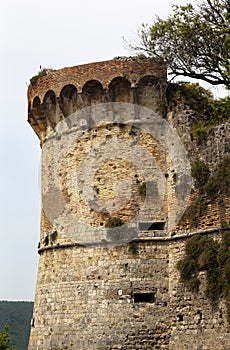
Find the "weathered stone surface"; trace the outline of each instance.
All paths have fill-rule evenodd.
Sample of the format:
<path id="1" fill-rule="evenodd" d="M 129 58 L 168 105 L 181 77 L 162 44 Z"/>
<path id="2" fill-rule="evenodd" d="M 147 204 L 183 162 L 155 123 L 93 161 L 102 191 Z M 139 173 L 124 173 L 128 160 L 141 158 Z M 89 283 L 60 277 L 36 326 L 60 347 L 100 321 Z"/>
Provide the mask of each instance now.
<path id="1" fill-rule="evenodd" d="M 176 207 L 182 203 L 178 189 L 177 177 L 184 161 L 173 145 L 177 140 L 174 134 L 164 133 L 166 119 L 180 137 L 191 161 L 195 160 L 198 155 L 209 164 L 211 171 L 215 169 L 217 162 L 229 154 L 229 122 L 217 127 L 204 145 L 199 145 L 191 138 L 191 123 L 193 112 L 185 105 L 175 106 L 166 116 L 166 69 L 160 62 L 148 60 L 138 61 L 118 59 L 109 61 L 67 68 L 52 72 L 37 81 L 28 91 L 29 109 L 29 122 L 41 140 L 43 162 L 43 177 L 42 181 L 43 203 L 41 218 L 40 259 L 29 350 L 67 349 L 82 350 L 106 350 L 110 349 L 135 350 L 167 349 L 172 350 L 209 349 L 228 350 L 230 343 L 230 336 L 224 299 L 214 309 L 205 296 L 206 273 L 200 273 L 201 287 L 197 294 L 191 293 L 180 279 L 176 264 L 183 255 L 186 239 L 196 231 L 188 220 L 180 224 L 176 221 L 179 212 Z M 222 197 L 222 203 L 210 203 L 206 215 L 200 218 L 196 230 L 203 230 L 216 239 L 221 239 L 219 230 L 222 220 L 230 217 L 230 199 Z M 148 133 L 147 125 L 122 123 L 126 116 L 123 109 L 118 106 L 109 107 L 114 102 L 133 104 L 132 109 L 128 109 L 130 119 L 139 121 L 142 107 L 151 108 L 148 123 L 156 125 L 155 114 L 162 116 L 154 133 Z M 123 222 L 132 223 L 128 229 L 137 232 L 133 239 L 116 241 L 108 235 L 107 224 L 111 217 L 120 218 Z M 110 122 L 98 124 L 96 112 L 101 104 L 111 115 Z M 154 229 L 140 232 L 140 222 L 150 222 L 156 225 Z M 81 126 L 74 135 L 72 131 L 80 120 Z M 106 146 L 109 157 L 102 157 Z M 170 230 L 170 222 L 175 222 L 176 226 Z M 105 211 L 101 206 L 104 202 L 108 205 Z M 194 188 L 190 200 L 197 194 Z M 178 170 L 173 166 L 177 158 Z M 145 199 L 145 191 L 151 194 Z M 143 160 L 139 164 L 134 158 Z M 166 141 L 165 135 L 170 136 Z"/>

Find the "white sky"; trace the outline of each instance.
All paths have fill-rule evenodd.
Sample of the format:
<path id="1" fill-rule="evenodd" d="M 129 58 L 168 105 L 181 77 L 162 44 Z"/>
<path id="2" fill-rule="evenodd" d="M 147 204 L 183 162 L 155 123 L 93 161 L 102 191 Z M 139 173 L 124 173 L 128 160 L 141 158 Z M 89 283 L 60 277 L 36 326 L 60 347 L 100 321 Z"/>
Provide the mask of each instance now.
<path id="1" fill-rule="evenodd" d="M 27 103 L 26 96 L 29 79 L 39 71 L 39 66 L 57 69 L 62 67 L 103 60 L 110 59 L 116 56 L 131 55 L 123 46 L 122 37 L 129 39 L 135 39 L 137 30 L 143 23 L 151 24 L 156 14 L 162 17 L 167 16 L 173 4 L 184 4 L 190 1 L 176 0 L 163 0 L 159 1 L 149 0 L 136 1 L 132 0 L 118 0 L 114 1 L 104 0 L 91 1 L 87 0 L 67 0 L 63 1 L 53 0 L 8 0 L 0 2 L 0 46 L 1 50 L 0 61 L 0 100 L 1 104 L 0 125 L 0 163 L 1 167 L 0 176 L 0 300 L 33 300 L 36 280 L 38 259 L 37 246 L 39 239 L 40 202 L 38 181 L 40 154 L 39 141 L 27 121 Z"/>

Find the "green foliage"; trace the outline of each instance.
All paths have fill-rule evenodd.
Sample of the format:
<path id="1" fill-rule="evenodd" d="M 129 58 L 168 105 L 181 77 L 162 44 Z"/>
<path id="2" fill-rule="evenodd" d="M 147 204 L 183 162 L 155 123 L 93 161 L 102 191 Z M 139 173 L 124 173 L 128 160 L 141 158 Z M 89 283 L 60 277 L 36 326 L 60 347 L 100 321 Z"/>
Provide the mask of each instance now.
<path id="1" fill-rule="evenodd" d="M 210 173 L 209 168 L 205 162 L 201 160 L 198 160 L 192 164 L 191 169 L 191 174 L 192 176 L 196 181 L 197 186 L 200 187 L 204 186 L 208 179 L 210 175 Z"/>
<path id="2" fill-rule="evenodd" d="M 15 346 L 17 350 L 23 350 L 27 349 L 28 345 L 30 329 L 30 323 L 32 315 L 33 306 L 33 302 L 18 302 L 4 301 L 0 301 L 0 329 L 3 329 L 4 325 L 7 324 L 9 325 L 11 340 L 11 344 Z M 1 340 L 0 343 L 1 345 Z"/>
<path id="3" fill-rule="evenodd" d="M 211 238 L 197 234 L 188 239 L 185 249 L 185 257 L 177 263 L 177 267 L 180 272 L 180 276 L 187 284 L 192 291 L 198 291 L 199 285 L 198 272 L 202 270 L 207 271 L 207 277 L 206 296 L 213 302 L 217 302 L 220 296 L 224 296 L 228 302 L 230 299 L 230 230 L 225 230 L 221 242 L 215 241 Z M 230 316 L 230 303 L 227 303 L 228 307 L 228 313 Z"/>
<path id="4" fill-rule="evenodd" d="M 209 129 L 206 124 L 208 124 L 204 121 L 203 120 L 196 122 L 192 124 L 192 133 L 193 137 L 197 142 L 198 145 L 205 143 L 207 141 L 209 133 Z"/>
<path id="5" fill-rule="evenodd" d="M 179 97 L 183 96 L 186 104 L 190 106 L 193 110 L 203 114 L 210 114 L 210 108 L 209 103 L 213 100 L 213 96 L 211 92 L 209 90 L 205 89 L 198 84 L 199 83 L 181 82 L 176 82 L 178 83 L 173 83 L 169 84 L 168 91 L 168 97 L 169 101 L 171 100 L 175 103 Z"/>
<path id="6" fill-rule="evenodd" d="M 220 204 L 221 198 L 230 196 L 230 157 L 226 157 L 218 164 L 215 171 L 210 176 L 208 167 L 201 161 L 195 162 L 192 166 L 192 176 L 196 179 L 199 190 L 199 197 L 192 202 L 187 208 L 183 217 L 183 220 L 187 220 L 196 227 L 198 225 L 200 217 L 204 215 L 207 209 L 207 205 L 211 202 L 218 201 Z M 222 226 L 229 226 L 228 222 L 222 220 Z"/>
<path id="7" fill-rule="evenodd" d="M 134 255 L 137 255 L 138 253 L 138 246 L 136 241 L 130 241 L 128 247 L 129 254 L 130 253 Z"/>
<path id="8" fill-rule="evenodd" d="M 225 285 L 225 289 L 228 290 L 230 289 L 230 261 L 228 258 L 227 260 L 223 266 L 224 266 L 223 269 L 223 280 Z"/>
<path id="9" fill-rule="evenodd" d="M 120 227 L 120 226 L 124 225 L 124 223 L 121 219 L 117 217 L 112 217 L 114 218 L 110 218 L 106 224 L 105 227 L 110 228 Z"/>
<path id="10" fill-rule="evenodd" d="M 196 271 L 196 267 L 195 260 L 189 257 L 185 257 L 184 259 L 179 261 L 177 264 L 177 268 L 179 269 L 181 276 L 182 279 L 186 280 L 190 280 L 190 279 L 194 274 Z"/>
<path id="11" fill-rule="evenodd" d="M 226 157 L 218 166 L 214 173 L 212 175 L 204 186 L 204 189 L 206 193 L 210 198 L 214 199 L 221 195 L 221 194 L 228 195 L 230 194 L 230 157 Z"/>
<path id="12" fill-rule="evenodd" d="M 223 84 L 228 88 L 230 87 L 230 72 L 229 51 L 230 45 L 229 22 L 229 17 L 230 5 L 228 0 L 211 0 L 207 1 L 203 0 L 198 3 L 196 7 L 191 4 L 183 6 L 173 6 L 173 12 L 165 19 L 157 17 L 152 26 L 143 26 L 139 33 L 140 41 L 140 45 L 136 46 L 128 45 L 137 52 L 144 52 L 151 57 L 159 58 L 163 60 L 170 69 L 169 75 L 178 76 L 185 76 L 200 79 L 214 85 Z"/>
<path id="13" fill-rule="evenodd" d="M 30 79 L 30 83 L 33 85 L 35 85 L 38 79 L 46 75 L 47 75 L 47 69 L 42 69 L 38 74 L 34 76 Z"/>
<path id="14" fill-rule="evenodd" d="M 200 280 L 195 276 L 194 276 L 190 278 L 188 282 L 189 287 L 192 292 L 198 292 L 199 290 L 200 284 Z"/>
<path id="15" fill-rule="evenodd" d="M 223 286 L 222 281 L 220 277 L 220 271 L 218 267 L 212 267 L 214 268 L 209 268 L 207 271 L 207 285 L 205 293 L 208 298 L 213 302 L 217 302 L 223 291 Z"/>
<path id="16" fill-rule="evenodd" d="M 212 123 L 217 123 L 215 122 L 223 121 L 227 120 L 230 121 L 230 96 L 229 96 L 216 100 L 210 100 L 209 103 L 210 107 L 210 111 L 211 119 Z"/>
<path id="17" fill-rule="evenodd" d="M 230 121 L 230 98 L 229 96 L 219 99 L 214 99 L 212 93 L 208 90 L 201 87 L 198 83 L 182 82 L 177 83 L 169 84 L 167 91 L 167 97 L 169 103 L 176 103 L 183 98 L 185 104 L 186 104 L 193 110 L 197 112 L 196 118 L 193 122 L 192 127 L 192 131 L 193 137 L 199 141 L 205 141 L 213 127 L 213 126 L 226 121 Z"/>
<path id="18" fill-rule="evenodd" d="M 192 223 L 196 228 L 198 225 L 200 217 L 204 215 L 207 209 L 207 203 L 205 199 L 201 196 L 200 196 L 189 206 L 188 206 L 183 217 L 183 219 L 188 219 L 190 223 Z"/>
<path id="19" fill-rule="evenodd" d="M 115 242 L 125 242 L 130 241 L 137 237 L 137 233 L 136 229 L 132 228 L 129 228 L 120 218 L 114 217 L 109 219 L 105 226 L 107 229 L 107 237 L 110 241 Z"/>
<path id="20" fill-rule="evenodd" d="M 136 129 L 132 126 L 129 131 L 129 135 L 131 136 L 135 136 L 136 134 Z"/>
<path id="21" fill-rule="evenodd" d="M 195 117 L 192 122 L 192 135 L 199 145 L 205 143 L 208 137 L 212 133 L 214 126 L 226 121 L 230 121 L 230 98 L 229 96 L 219 99 L 214 99 L 210 91 L 206 90 L 196 83 L 182 82 L 176 83 L 170 83 L 167 90 L 167 97 L 169 105 L 174 104 L 180 103 L 181 100 L 193 110 L 197 112 Z"/>
<path id="22" fill-rule="evenodd" d="M 10 341 L 9 328 L 7 324 L 4 327 L 2 332 L 0 332 L 0 350 L 14 350 L 15 348 L 15 346 L 10 346 Z"/>
<path id="23" fill-rule="evenodd" d="M 206 104 L 206 108 L 203 108 L 201 104 L 200 106 L 198 101 L 197 107 L 193 106 L 192 109 L 199 111 L 198 117 L 200 118 L 193 122 L 192 127 L 192 134 L 195 139 L 200 143 L 205 142 L 212 131 L 214 126 L 226 121 L 230 121 L 230 97 L 226 97 L 217 100 L 212 98 L 207 99 Z"/>

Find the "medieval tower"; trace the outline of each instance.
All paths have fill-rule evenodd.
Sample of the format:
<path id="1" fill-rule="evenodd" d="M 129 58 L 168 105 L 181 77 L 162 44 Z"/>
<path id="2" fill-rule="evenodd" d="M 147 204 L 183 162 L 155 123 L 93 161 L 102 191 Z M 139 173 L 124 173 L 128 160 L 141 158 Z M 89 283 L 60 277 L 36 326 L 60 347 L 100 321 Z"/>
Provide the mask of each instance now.
<path id="1" fill-rule="evenodd" d="M 198 293 L 194 293 L 182 282 L 176 264 L 183 257 L 186 240 L 197 232 L 221 240 L 221 223 L 230 219 L 230 202 L 227 193 L 220 204 L 209 200 L 205 214 L 200 211 L 195 223 L 191 220 L 192 212 L 188 210 L 197 193 L 191 173 L 191 164 L 199 155 L 209 166 L 213 174 L 219 161 L 225 159 L 229 152 L 229 122 L 213 127 L 212 139 L 207 136 L 205 145 L 194 139 L 191 130 L 194 113 L 182 99 L 170 98 L 166 68 L 161 61 L 135 58 L 117 58 L 112 60 L 56 70 L 44 70 L 42 75 L 32 80 L 28 92 L 28 120 L 40 140 L 42 151 L 42 195 L 41 228 L 39 247 L 40 258 L 34 307 L 29 346 L 29 350 L 91 350 L 106 350 L 111 349 L 134 350 L 169 349 L 173 350 L 208 349 L 229 349 L 230 337 L 225 300 L 221 299 L 215 308 L 205 297 L 205 271 L 198 272 L 201 283 Z"/>

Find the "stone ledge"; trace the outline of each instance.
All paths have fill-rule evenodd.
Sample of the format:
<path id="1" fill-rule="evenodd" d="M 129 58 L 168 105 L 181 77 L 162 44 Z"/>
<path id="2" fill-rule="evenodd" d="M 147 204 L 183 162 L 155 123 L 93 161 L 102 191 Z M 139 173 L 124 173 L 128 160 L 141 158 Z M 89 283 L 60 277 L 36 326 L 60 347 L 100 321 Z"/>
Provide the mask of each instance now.
<path id="1" fill-rule="evenodd" d="M 38 251 L 39 254 L 44 253 L 42 252 L 50 250 L 67 249 L 76 247 L 81 248 L 81 247 L 98 248 L 103 248 L 107 247 L 110 248 L 118 246 L 125 246 L 129 244 L 131 242 L 139 243 L 152 242 L 157 243 L 178 241 L 179 240 L 183 240 L 192 236 L 198 233 L 202 234 L 203 235 L 215 233 L 219 233 L 230 229 L 230 225 L 229 227 L 223 228 L 218 227 L 204 230 L 200 230 L 187 233 L 176 236 L 177 235 L 170 237 L 152 237 L 138 238 L 126 243 L 121 243 L 118 245 L 113 244 L 115 243 L 109 242 L 103 242 L 103 244 L 98 243 L 92 244 L 87 244 L 87 245 L 76 243 L 72 243 L 49 246 L 41 248 Z"/>

